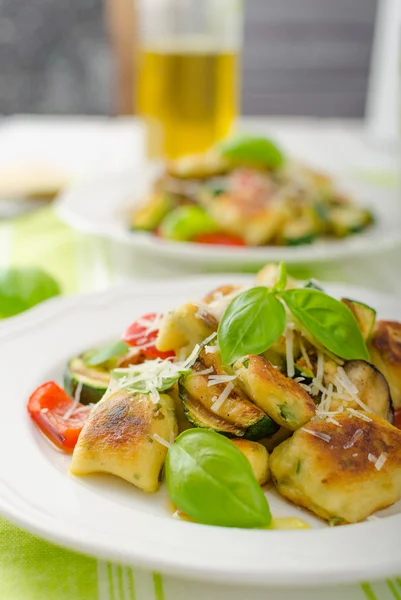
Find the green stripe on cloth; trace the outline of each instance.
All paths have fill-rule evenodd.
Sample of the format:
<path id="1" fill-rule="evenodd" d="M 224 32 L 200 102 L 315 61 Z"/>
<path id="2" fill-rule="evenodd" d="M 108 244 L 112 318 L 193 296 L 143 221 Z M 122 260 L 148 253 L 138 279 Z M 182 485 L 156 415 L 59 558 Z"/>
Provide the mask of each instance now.
<path id="1" fill-rule="evenodd" d="M 55 546 L 21 530 L 0 518 L 0 599 L 5 600 L 98 600 L 97 569 L 97 561 L 93 559 Z"/>

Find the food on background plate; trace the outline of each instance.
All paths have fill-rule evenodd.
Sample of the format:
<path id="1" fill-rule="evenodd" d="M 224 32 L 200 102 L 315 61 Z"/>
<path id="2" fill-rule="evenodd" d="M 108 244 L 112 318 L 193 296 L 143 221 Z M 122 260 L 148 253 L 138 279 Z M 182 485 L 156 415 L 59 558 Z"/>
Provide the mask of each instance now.
<path id="1" fill-rule="evenodd" d="M 241 136 L 220 144 L 207 153 L 200 155 L 188 156 L 166 163 L 162 175 L 155 181 L 151 190 L 140 206 L 132 213 L 131 228 L 135 231 L 147 231 L 163 239 L 207 244 L 237 246 L 294 246 L 312 243 L 320 239 L 340 239 L 362 231 L 372 224 L 373 216 L 370 211 L 357 205 L 353 200 L 338 189 L 332 179 L 283 155 L 274 143 L 261 137 Z"/>
<path id="2" fill-rule="evenodd" d="M 165 477 L 169 495 L 181 517 L 211 525 L 270 529 L 280 526 L 271 516 L 268 497 L 261 486 L 274 485 L 281 496 L 336 526 L 359 522 L 401 499 L 401 425 L 400 420 L 401 374 L 397 364 L 400 323 L 376 320 L 376 310 L 354 299 L 336 300 L 325 293 L 315 281 L 301 282 L 288 277 L 284 264 L 265 266 L 252 286 L 224 285 L 163 315 L 151 312 L 135 320 L 118 339 L 97 349 L 87 350 L 67 362 L 63 391 L 54 381 L 45 383 L 34 391 L 28 403 L 29 414 L 42 431 L 62 452 L 73 453 L 70 471 L 79 476 L 103 471 L 122 478 L 145 492 L 157 492 Z"/>

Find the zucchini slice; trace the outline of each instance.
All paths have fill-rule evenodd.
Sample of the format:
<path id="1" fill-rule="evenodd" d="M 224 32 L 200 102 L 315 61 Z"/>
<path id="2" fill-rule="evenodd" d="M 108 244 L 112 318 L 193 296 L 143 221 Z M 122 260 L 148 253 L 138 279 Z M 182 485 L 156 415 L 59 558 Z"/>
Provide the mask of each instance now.
<path id="1" fill-rule="evenodd" d="M 131 225 L 132 230 L 152 231 L 156 229 L 167 214 L 174 209 L 177 203 L 172 195 L 162 192 L 154 192 L 146 201 L 132 216 Z"/>
<path id="2" fill-rule="evenodd" d="M 336 237 L 345 237 L 360 232 L 366 228 L 374 221 L 371 213 L 368 210 L 353 206 L 345 205 L 343 206 L 337 206 L 330 209 L 330 226 L 332 231 Z"/>
<path id="3" fill-rule="evenodd" d="M 243 437 L 247 439 L 256 440 L 272 435 L 279 428 L 272 419 L 234 388 L 219 408 L 213 411 L 212 406 L 216 399 L 225 389 L 227 384 L 221 383 L 208 387 L 208 376 L 199 374 L 195 371 L 183 377 L 180 382 L 180 394 L 186 416 L 188 420 L 198 427 L 208 428 L 230 436 Z M 194 366 L 199 368 L 202 363 L 198 363 Z"/>
<path id="4" fill-rule="evenodd" d="M 70 396 L 74 397 L 78 385 L 81 384 L 80 401 L 83 404 L 97 403 L 104 395 L 110 383 L 110 373 L 107 369 L 100 367 L 89 367 L 85 365 L 82 355 L 71 359 L 67 364 L 64 374 L 64 389 Z"/>
<path id="5" fill-rule="evenodd" d="M 363 337 L 366 342 L 372 334 L 376 319 L 376 311 L 368 305 L 350 299 L 344 298 L 340 301 L 344 304 L 350 309 L 354 316 L 358 324 L 361 331 Z"/>
<path id="6" fill-rule="evenodd" d="M 281 426 L 293 431 L 301 427 L 314 417 L 316 410 L 314 401 L 299 384 L 283 375 L 261 356 L 249 355 L 237 360 L 234 364 L 234 371 L 243 389 L 253 401 L 258 406 L 276 422 Z"/>
<path id="7" fill-rule="evenodd" d="M 289 221 L 284 225 L 282 233 L 285 245 L 295 246 L 299 245 L 310 244 L 317 238 L 317 232 L 312 222 L 308 219 L 296 219 L 298 220 Z"/>
<path id="8" fill-rule="evenodd" d="M 358 395 L 360 399 L 368 408 L 372 413 L 385 419 L 393 424 L 394 413 L 391 395 L 389 385 L 383 374 L 372 364 L 363 360 L 353 360 L 348 362 L 344 365 L 344 369 L 348 377 L 358 390 Z"/>

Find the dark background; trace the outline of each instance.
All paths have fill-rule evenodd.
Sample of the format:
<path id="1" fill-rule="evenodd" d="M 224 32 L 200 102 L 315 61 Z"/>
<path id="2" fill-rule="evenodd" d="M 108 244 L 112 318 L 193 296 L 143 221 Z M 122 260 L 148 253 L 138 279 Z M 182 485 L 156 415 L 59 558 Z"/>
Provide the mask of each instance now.
<path id="1" fill-rule="evenodd" d="M 245 48 L 243 58 L 243 88 L 242 113 L 249 114 L 311 115 L 337 117 L 363 117 L 377 0 L 245 0 Z M 0 113 L 113 114 L 113 58 L 110 50 L 104 21 L 102 0 L 0 0 Z"/>

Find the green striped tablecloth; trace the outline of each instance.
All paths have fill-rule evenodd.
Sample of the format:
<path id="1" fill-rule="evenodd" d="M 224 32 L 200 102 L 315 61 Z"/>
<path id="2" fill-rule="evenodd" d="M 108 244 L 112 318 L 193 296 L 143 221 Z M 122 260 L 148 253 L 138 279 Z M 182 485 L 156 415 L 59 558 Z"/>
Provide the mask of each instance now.
<path id="1" fill-rule="evenodd" d="M 238 600 L 250 597 L 257 600 L 401 600 L 401 579 L 393 579 L 377 583 L 302 590 L 280 590 L 252 589 L 186 581 L 171 577 L 96 560 L 55 546 L 21 530 L 0 518 L 0 600 Z M 65 293 L 103 289 L 122 279 L 113 264 L 113 255 L 107 243 L 84 237 L 74 232 L 57 220 L 51 209 L 45 209 L 0 226 L 0 266 L 13 265 L 34 265 L 43 267 L 60 281 Z M 401 293 L 400 249 L 370 260 L 351 260 L 342 265 L 327 265 L 308 270 L 308 274 L 322 278 L 348 281 L 384 291 Z M 372 553 L 376 549 L 372 539 Z"/>

